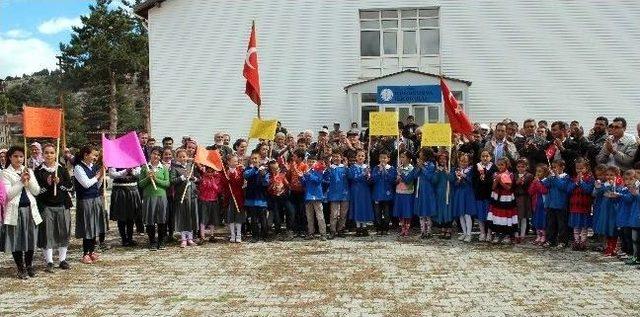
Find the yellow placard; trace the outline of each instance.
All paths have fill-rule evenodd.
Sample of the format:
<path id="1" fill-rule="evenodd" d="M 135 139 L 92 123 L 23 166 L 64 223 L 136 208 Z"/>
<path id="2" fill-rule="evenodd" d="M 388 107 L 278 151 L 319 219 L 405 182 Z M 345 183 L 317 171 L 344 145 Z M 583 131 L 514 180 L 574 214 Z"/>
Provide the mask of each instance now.
<path id="1" fill-rule="evenodd" d="M 399 134 L 398 125 L 398 112 L 369 112 L 369 135 L 374 136 L 396 136 Z"/>
<path id="2" fill-rule="evenodd" d="M 452 132 L 451 128 L 449 124 L 445 123 L 446 124 L 425 124 L 421 127 L 422 135 L 421 146 L 452 146 L 452 141 L 451 136 Z"/>
<path id="3" fill-rule="evenodd" d="M 257 139 L 274 140 L 277 127 L 277 120 L 262 120 L 254 117 L 249 134 L 249 139 Z"/>

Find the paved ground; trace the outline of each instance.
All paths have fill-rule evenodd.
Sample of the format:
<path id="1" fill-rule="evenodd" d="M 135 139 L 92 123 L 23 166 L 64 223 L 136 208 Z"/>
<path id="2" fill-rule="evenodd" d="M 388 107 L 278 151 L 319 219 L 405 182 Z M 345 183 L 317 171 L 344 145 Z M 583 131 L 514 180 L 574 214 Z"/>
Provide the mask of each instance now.
<path id="1" fill-rule="evenodd" d="M 103 261 L 93 265 L 83 265 L 78 262 L 80 247 L 75 240 L 71 254 L 72 269 L 48 274 L 40 270 L 36 278 L 25 281 L 17 280 L 10 255 L 0 255 L 0 316 L 27 315 L 91 316 L 108 315 L 156 316 L 160 315 L 259 316 L 409 316 L 432 315 L 468 316 L 535 315 L 604 315 L 631 316 L 640 314 L 640 271 L 593 253 L 542 250 L 529 246 L 494 246 L 433 239 L 399 241 L 393 236 L 382 238 L 350 238 L 324 242 L 316 241 L 303 241 L 242 244 L 217 243 L 183 249 L 173 246 L 164 251 L 151 252 L 141 248 L 132 250 L 117 247 L 103 254 Z M 110 242 L 117 245 L 115 237 L 109 236 Z"/>

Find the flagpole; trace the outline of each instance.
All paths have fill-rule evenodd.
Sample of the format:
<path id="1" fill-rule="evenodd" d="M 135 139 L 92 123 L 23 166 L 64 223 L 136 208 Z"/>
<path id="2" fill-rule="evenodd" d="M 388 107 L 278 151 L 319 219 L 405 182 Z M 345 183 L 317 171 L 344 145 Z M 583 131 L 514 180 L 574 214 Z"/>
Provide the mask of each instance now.
<path id="1" fill-rule="evenodd" d="M 222 168 L 224 173 L 225 179 L 226 177 L 227 182 L 230 192 L 232 199 L 236 208 L 236 212 L 238 213 L 241 212 L 237 203 L 237 201 L 233 192 L 227 172 L 224 166 Z"/>
<path id="2" fill-rule="evenodd" d="M 186 195 L 187 190 L 191 183 L 191 181 L 190 180 L 193 175 L 194 168 L 195 164 L 195 160 L 192 164 L 190 171 L 187 178 L 187 183 L 183 192 L 180 203 L 182 204 Z"/>
<path id="3" fill-rule="evenodd" d="M 60 149 L 60 138 L 57 138 L 56 147 L 56 152 L 55 177 L 57 180 L 58 176 L 58 165 Z M 57 185 L 54 180 L 54 184 L 53 195 L 56 196 L 57 196 Z"/>

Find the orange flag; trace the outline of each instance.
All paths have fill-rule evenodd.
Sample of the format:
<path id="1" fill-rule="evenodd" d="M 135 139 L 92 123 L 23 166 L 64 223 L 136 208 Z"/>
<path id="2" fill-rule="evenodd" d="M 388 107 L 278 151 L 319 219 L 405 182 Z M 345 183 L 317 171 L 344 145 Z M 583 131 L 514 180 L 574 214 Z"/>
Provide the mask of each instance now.
<path id="1" fill-rule="evenodd" d="M 58 108 L 26 107 L 25 105 L 23 113 L 23 121 L 24 137 L 36 137 L 59 138 L 61 134 L 62 111 Z"/>
<path id="2" fill-rule="evenodd" d="M 198 146 L 195 157 L 195 162 L 205 166 L 210 167 L 217 171 L 221 171 L 223 167 L 222 159 L 218 150 L 208 150 L 202 146 Z"/>

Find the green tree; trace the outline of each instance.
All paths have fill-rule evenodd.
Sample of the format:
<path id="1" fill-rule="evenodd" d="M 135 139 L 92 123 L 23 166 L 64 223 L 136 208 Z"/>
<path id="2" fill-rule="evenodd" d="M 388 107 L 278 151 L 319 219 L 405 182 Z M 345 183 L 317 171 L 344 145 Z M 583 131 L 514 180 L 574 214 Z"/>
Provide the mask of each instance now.
<path id="1" fill-rule="evenodd" d="M 104 119 L 99 110 L 106 105 L 108 112 L 109 131 L 113 135 L 117 134 L 119 121 L 118 110 L 122 107 L 118 104 L 119 90 L 128 80 L 142 69 L 138 56 L 141 46 L 140 36 L 147 38 L 136 26 L 137 21 L 122 8 L 109 9 L 110 0 L 97 0 L 95 5 L 89 6 L 90 12 L 87 16 L 81 16 L 82 26 L 74 27 L 72 36 L 69 44 L 60 44 L 62 56 L 61 60 L 68 86 L 73 89 L 86 89 L 89 97 L 85 105 L 87 108 L 85 112 L 88 129 L 101 128 L 101 123 L 92 124 L 97 120 Z"/>

